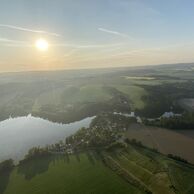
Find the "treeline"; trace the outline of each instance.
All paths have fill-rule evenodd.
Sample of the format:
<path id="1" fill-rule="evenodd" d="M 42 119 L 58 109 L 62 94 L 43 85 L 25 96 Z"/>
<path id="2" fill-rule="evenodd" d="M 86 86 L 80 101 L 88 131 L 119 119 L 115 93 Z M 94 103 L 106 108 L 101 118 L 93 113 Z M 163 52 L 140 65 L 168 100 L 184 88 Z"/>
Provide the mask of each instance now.
<path id="1" fill-rule="evenodd" d="M 31 148 L 25 156 L 25 158 L 19 162 L 21 164 L 26 162 L 34 158 L 42 157 L 43 156 L 47 156 L 51 155 L 51 154 L 48 149 L 47 147 L 43 148 L 38 147 L 34 147 L 32 148 Z"/>
<path id="2" fill-rule="evenodd" d="M 11 171 L 13 169 L 14 165 L 13 160 L 11 159 L 7 160 L 6 160 L 0 163 L 0 173 L 6 172 L 7 171 Z"/>
<path id="3" fill-rule="evenodd" d="M 137 141 L 136 139 L 130 139 L 126 138 L 125 141 L 127 144 L 133 145 L 139 147 L 144 148 L 156 153 L 161 153 L 155 148 L 151 148 L 144 145 L 143 145 L 141 141 Z M 188 164 L 190 163 L 185 159 L 179 156 L 174 155 L 172 154 L 168 154 L 167 157 L 177 161 L 182 162 Z"/>
<path id="4" fill-rule="evenodd" d="M 183 162 L 184 163 L 188 163 L 186 164 L 190 163 L 185 159 L 181 158 L 180 156 L 176 156 L 172 154 L 168 154 L 168 157 L 177 161 Z"/>
<path id="5" fill-rule="evenodd" d="M 11 173 L 14 167 L 14 164 L 12 159 L 8 159 L 10 160 L 7 160 L 0 162 L 0 194 L 3 194 L 5 190 L 6 189 L 9 182 Z"/>
<path id="6" fill-rule="evenodd" d="M 194 113 L 187 113 L 189 112 L 185 113 L 181 116 L 176 116 L 168 118 L 162 118 L 154 120 L 150 120 L 146 119 L 144 120 L 144 124 L 152 126 L 163 127 L 163 128 L 176 129 L 194 129 Z"/>
<path id="7" fill-rule="evenodd" d="M 142 142 L 137 140 L 133 138 L 133 139 L 126 138 L 125 141 L 126 143 L 131 145 L 143 148 L 147 149 L 153 152 L 159 153 L 158 149 L 154 148 L 151 148 L 146 146 L 142 144 Z"/>
<path id="8" fill-rule="evenodd" d="M 163 84 L 155 86 L 147 85 L 139 85 L 142 87 L 147 91 L 148 95 L 143 96 L 143 100 L 145 104 L 145 108 L 141 110 L 137 110 L 138 115 L 149 118 L 156 118 L 161 116 L 164 112 L 168 112 L 173 111 L 174 113 L 178 113 L 183 112 L 183 110 L 180 105 L 179 106 L 178 100 L 184 98 L 190 98 L 194 96 L 194 83 L 189 81 L 188 82 L 172 84 L 168 83 L 169 84 Z"/>

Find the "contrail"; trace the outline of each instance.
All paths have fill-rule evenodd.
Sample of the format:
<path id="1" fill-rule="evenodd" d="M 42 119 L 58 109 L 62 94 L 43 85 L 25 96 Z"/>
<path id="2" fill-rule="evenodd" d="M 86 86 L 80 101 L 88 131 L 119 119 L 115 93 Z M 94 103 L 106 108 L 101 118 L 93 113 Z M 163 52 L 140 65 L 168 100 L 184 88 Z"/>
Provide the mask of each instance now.
<path id="1" fill-rule="evenodd" d="M 58 37 L 62 35 L 59 34 L 45 31 L 37 30 L 30 29 L 18 26 L 4 24 L 0 24 L 0 27 L 7 28 L 15 30 L 23 31 L 28 32 L 34 33 L 45 34 Z"/>
<path id="2" fill-rule="evenodd" d="M 0 36 L 0 42 L 11 43 L 21 43 L 22 44 L 27 42 L 22 41 L 14 40 L 6 38 L 1 38 Z"/>
<path id="3" fill-rule="evenodd" d="M 11 47 L 31 47 L 32 46 L 29 42 L 16 40 L 5 38 L 0 37 L 0 46 Z"/>
<path id="4" fill-rule="evenodd" d="M 118 36 L 124 37 L 132 39 L 134 39 L 134 38 L 126 34 L 118 32 L 119 31 L 114 31 L 103 28 L 98 28 L 98 30 L 106 33 L 112 34 Z"/>
<path id="5" fill-rule="evenodd" d="M 117 47 L 125 44 L 121 43 L 115 44 L 97 44 L 81 45 L 73 44 L 69 44 L 63 43 L 65 44 L 61 43 L 63 44 L 54 44 L 51 46 L 59 47 L 63 47 L 79 49 L 85 49 L 100 48 L 106 48 Z"/>
<path id="6" fill-rule="evenodd" d="M 97 44 L 85 45 L 73 44 L 61 43 L 59 44 L 52 44 L 49 46 L 56 47 L 60 47 L 76 49 L 89 49 L 106 48 L 114 48 L 125 44 L 121 43 L 115 44 Z M 8 38 L 0 37 L 0 42 L 1 46 L 14 47 L 28 47 L 33 45 L 30 42 L 17 40 L 10 39 Z"/>

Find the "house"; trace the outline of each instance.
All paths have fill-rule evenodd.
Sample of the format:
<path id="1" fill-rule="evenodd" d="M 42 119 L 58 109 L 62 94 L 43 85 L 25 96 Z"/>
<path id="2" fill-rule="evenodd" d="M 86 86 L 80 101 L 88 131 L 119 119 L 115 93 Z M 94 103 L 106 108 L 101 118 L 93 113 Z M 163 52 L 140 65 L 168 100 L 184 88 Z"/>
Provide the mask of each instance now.
<path id="1" fill-rule="evenodd" d="M 137 123 L 142 123 L 142 119 L 138 116 L 135 118 L 137 119 Z"/>
<path id="2" fill-rule="evenodd" d="M 135 112 L 131 112 L 130 114 L 127 113 L 115 112 L 113 114 L 126 116 L 127 117 L 135 117 Z"/>
<path id="3" fill-rule="evenodd" d="M 169 118 L 174 116 L 174 113 L 172 112 L 166 112 L 160 117 L 165 118 Z"/>
<path id="4" fill-rule="evenodd" d="M 166 118 L 175 117 L 176 116 L 177 117 L 182 115 L 180 114 L 176 114 L 172 112 L 166 112 L 159 118 Z"/>
<path id="5" fill-rule="evenodd" d="M 67 151 L 68 154 L 73 154 L 73 149 L 72 148 L 68 148 Z"/>
<path id="6" fill-rule="evenodd" d="M 130 117 L 135 117 L 135 112 L 131 112 Z"/>

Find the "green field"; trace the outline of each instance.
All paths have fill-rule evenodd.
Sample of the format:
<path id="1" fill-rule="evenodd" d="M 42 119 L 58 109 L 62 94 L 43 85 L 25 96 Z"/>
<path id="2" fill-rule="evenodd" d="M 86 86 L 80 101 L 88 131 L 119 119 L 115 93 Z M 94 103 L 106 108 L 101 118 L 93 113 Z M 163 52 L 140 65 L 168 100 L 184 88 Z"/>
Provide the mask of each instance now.
<path id="1" fill-rule="evenodd" d="M 194 178 L 194 167 L 191 165 L 183 163 L 170 159 L 163 155 L 146 148 L 128 144 L 127 148 L 123 149 L 117 149 L 113 151 L 103 151 L 99 152 L 91 151 L 84 152 L 71 155 L 56 155 L 32 159 L 15 167 L 9 176 L 1 175 L 0 180 L 4 180 L 0 184 L 0 192 L 3 194 L 68 194 L 91 194 L 106 193 L 121 194 L 146 194 L 145 189 L 155 194 L 192 194 L 194 190 L 194 186 L 193 182 Z"/>
<path id="2" fill-rule="evenodd" d="M 135 146 L 131 146 L 129 145 L 127 149 L 116 154 L 114 153 L 108 155 L 114 163 L 119 164 L 122 169 L 123 169 L 133 177 L 138 180 L 140 184 L 145 185 L 152 193 L 159 194 L 187 194 L 192 194 L 194 190 L 194 186 L 193 182 L 194 178 L 194 168 L 192 165 L 188 165 L 180 162 L 176 162 L 175 160 L 171 160 L 164 156 L 156 152 L 154 152 L 146 148 L 142 148 Z"/>
<path id="3" fill-rule="evenodd" d="M 127 151 L 125 152 L 120 153 L 117 157 L 112 156 L 115 161 L 117 162 L 126 170 L 140 181 L 140 183 L 145 184 L 153 193 L 162 194 L 172 194 L 175 192 L 171 189 L 170 188 L 171 184 L 171 180 L 169 178 L 168 173 L 165 169 L 163 164 L 162 163 L 163 159 L 160 159 L 160 155 L 154 154 L 153 156 L 157 157 L 156 158 L 152 158 L 152 157 L 146 155 L 146 151 L 142 150 L 140 151 L 129 147 Z M 161 162 L 157 161 L 160 160 Z"/>
<path id="4" fill-rule="evenodd" d="M 41 159 L 27 163 L 24 166 L 15 168 L 10 177 L 10 180 L 4 193 L 5 194 L 66 194 L 64 193 L 71 194 L 79 193 L 82 194 L 94 194 L 105 193 L 103 194 L 111 193 L 115 194 L 120 193 L 142 194 L 138 189 L 127 183 L 115 174 L 108 168 L 106 168 L 100 159 L 96 158 L 89 153 L 74 156 L 70 156 L 69 158 L 64 157 L 45 159 Z"/>
<path id="5" fill-rule="evenodd" d="M 194 193 L 194 168 L 192 169 L 186 166 L 183 167 L 177 164 L 170 164 L 169 167 L 169 173 L 173 183 L 177 189 L 177 193 L 180 194 L 184 193 L 185 194 L 190 194 Z"/>
<path id="6" fill-rule="evenodd" d="M 132 110 L 139 109 L 143 109 L 145 105 L 142 99 L 142 97 L 147 95 L 146 91 L 141 87 L 134 85 L 130 85 L 130 84 L 128 85 L 116 85 L 112 86 L 114 87 L 119 91 L 121 92 L 128 97 L 128 98 L 131 102 L 131 103 L 130 107 L 131 105 Z"/>

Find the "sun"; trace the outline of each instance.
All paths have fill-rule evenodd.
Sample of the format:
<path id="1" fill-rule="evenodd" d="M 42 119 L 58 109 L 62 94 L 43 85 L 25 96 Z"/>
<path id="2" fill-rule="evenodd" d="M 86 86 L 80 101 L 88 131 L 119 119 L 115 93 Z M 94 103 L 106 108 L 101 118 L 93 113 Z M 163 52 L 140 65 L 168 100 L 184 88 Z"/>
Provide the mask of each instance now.
<path id="1" fill-rule="evenodd" d="M 49 47 L 49 46 L 48 42 L 44 39 L 40 38 L 41 39 L 36 40 L 35 44 L 36 48 L 40 51 L 47 51 Z"/>

